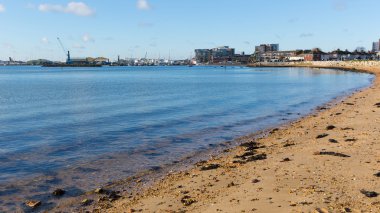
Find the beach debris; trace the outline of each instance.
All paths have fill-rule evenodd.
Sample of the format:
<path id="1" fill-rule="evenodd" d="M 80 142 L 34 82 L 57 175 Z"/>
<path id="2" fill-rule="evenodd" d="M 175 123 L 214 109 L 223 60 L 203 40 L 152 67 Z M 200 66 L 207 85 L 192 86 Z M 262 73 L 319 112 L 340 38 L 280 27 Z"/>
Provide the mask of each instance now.
<path id="1" fill-rule="evenodd" d="M 264 152 L 263 154 L 259 154 L 254 156 L 252 156 L 246 159 L 248 160 L 245 161 L 249 162 L 261 160 L 263 160 L 267 159 L 267 156 Z"/>
<path id="2" fill-rule="evenodd" d="M 179 193 L 183 194 L 187 194 L 191 192 L 187 190 L 180 190 Z"/>
<path id="3" fill-rule="evenodd" d="M 237 185 L 233 182 L 232 182 L 228 184 L 227 187 L 228 188 L 229 188 Z"/>
<path id="4" fill-rule="evenodd" d="M 290 158 L 285 158 L 281 161 L 279 162 L 287 162 L 291 161 Z"/>
<path id="5" fill-rule="evenodd" d="M 252 141 L 250 142 L 243 143 L 239 146 L 244 147 L 247 149 L 244 151 L 250 151 L 266 147 L 264 146 L 260 146 L 260 144 L 256 142 Z"/>
<path id="6" fill-rule="evenodd" d="M 374 176 L 379 177 L 380 177 L 380 172 L 376 172 L 378 173 L 374 174 Z"/>
<path id="7" fill-rule="evenodd" d="M 338 143 L 338 141 L 334 139 L 329 139 L 329 142 L 332 143 Z"/>
<path id="8" fill-rule="evenodd" d="M 98 194 L 102 194 L 106 191 L 102 188 L 98 188 L 93 191 Z"/>
<path id="9" fill-rule="evenodd" d="M 250 162 L 261 160 L 263 160 L 267 159 L 267 156 L 264 152 L 263 154 L 259 154 L 252 156 L 240 158 L 243 160 L 233 161 L 233 163 L 235 163 L 244 164 Z"/>
<path id="10" fill-rule="evenodd" d="M 275 128 L 273 129 L 268 133 L 272 134 L 280 130 L 278 129 L 280 128 Z"/>
<path id="11" fill-rule="evenodd" d="M 245 153 L 241 155 L 237 155 L 233 158 L 237 158 L 246 159 L 246 157 L 252 156 L 256 154 L 256 152 L 254 151 L 247 151 L 249 152 L 245 152 Z"/>
<path id="12" fill-rule="evenodd" d="M 378 104 L 377 102 L 374 106 L 380 107 L 380 101 Z"/>
<path id="13" fill-rule="evenodd" d="M 213 170 L 218 168 L 221 166 L 218 164 L 208 164 L 210 165 L 203 166 L 200 168 L 200 172 L 201 171 Z"/>
<path id="14" fill-rule="evenodd" d="M 258 183 L 261 181 L 257 179 L 254 179 L 251 181 L 253 184 Z"/>
<path id="15" fill-rule="evenodd" d="M 41 201 L 34 200 L 30 200 L 25 203 L 28 207 L 35 209 L 33 208 L 36 208 L 42 204 Z"/>
<path id="16" fill-rule="evenodd" d="M 283 147 L 287 147 L 294 146 L 296 144 L 292 143 L 287 143 L 283 145 Z"/>
<path id="17" fill-rule="evenodd" d="M 318 135 L 316 138 L 316 139 L 320 139 L 328 136 L 330 134 L 325 133 Z"/>
<path id="18" fill-rule="evenodd" d="M 356 142 L 357 140 L 358 139 L 350 138 L 352 139 L 347 139 L 344 141 L 349 142 Z"/>
<path id="19" fill-rule="evenodd" d="M 253 161 L 266 159 L 266 154 L 257 154 L 256 156 L 256 150 L 261 148 L 265 148 L 265 146 L 260 146 L 260 144 L 256 142 L 252 141 L 250 142 L 243 143 L 239 146 L 244 147 L 246 147 L 245 151 L 246 152 L 241 155 L 237 155 L 233 158 L 238 158 L 242 159 L 238 161 L 233 161 L 233 163 L 238 163 L 242 164 Z"/>
<path id="20" fill-rule="evenodd" d="M 108 199 L 108 200 L 112 202 L 113 201 L 120 199 L 122 197 L 118 194 L 116 194 L 118 193 L 114 191 L 110 191 L 107 193 Z"/>
<path id="21" fill-rule="evenodd" d="M 346 127 L 344 128 L 340 129 L 342 130 L 354 130 L 354 128 Z"/>
<path id="22" fill-rule="evenodd" d="M 347 207 L 346 207 L 344 209 L 343 207 L 343 212 L 348 212 L 346 213 L 351 212 L 353 211 L 349 208 Z"/>
<path id="23" fill-rule="evenodd" d="M 326 130 L 332 130 L 336 128 L 334 125 L 328 125 L 326 128 Z"/>
<path id="24" fill-rule="evenodd" d="M 314 202 L 301 201 L 303 202 L 299 202 L 298 204 L 303 205 L 312 205 L 313 203 Z"/>
<path id="25" fill-rule="evenodd" d="M 346 158 L 351 157 L 351 156 L 341 153 L 334 152 L 322 151 L 320 152 L 315 152 L 314 155 L 328 155 L 340 157 L 344 157 Z"/>
<path id="26" fill-rule="evenodd" d="M 200 161 L 194 164 L 198 167 L 201 166 L 207 163 L 207 161 L 203 161 L 205 160 L 201 161 Z"/>
<path id="27" fill-rule="evenodd" d="M 329 108 L 325 107 L 317 107 L 317 110 L 327 110 Z"/>
<path id="28" fill-rule="evenodd" d="M 371 198 L 377 197 L 379 194 L 378 193 L 373 191 L 368 191 L 363 189 L 359 191 L 366 196 L 366 197 Z"/>
<path id="29" fill-rule="evenodd" d="M 82 206 L 86 206 L 91 204 L 93 201 L 89 199 L 85 198 L 87 199 L 83 199 L 81 202 Z"/>
<path id="30" fill-rule="evenodd" d="M 189 206 L 197 201 L 191 197 L 187 195 L 182 198 L 181 199 L 181 203 L 185 206 Z"/>
<path id="31" fill-rule="evenodd" d="M 323 208 L 319 208 L 315 209 L 314 213 L 329 213 L 329 211 Z"/>
<path id="32" fill-rule="evenodd" d="M 52 193 L 53 195 L 58 197 L 59 196 L 63 196 L 65 194 L 65 190 L 59 188 L 55 189 Z"/>
<path id="33" fill-rule="evenodd" d="M 231 149 L 224 149 L 223 152 L 226 153 L 227 153 L 231 151 Z"/>
<path id="34" fill-rule="evenodd" d="M 344 103 L 347 105 L 353 106 L 355 104 L 351 103 Z"/>

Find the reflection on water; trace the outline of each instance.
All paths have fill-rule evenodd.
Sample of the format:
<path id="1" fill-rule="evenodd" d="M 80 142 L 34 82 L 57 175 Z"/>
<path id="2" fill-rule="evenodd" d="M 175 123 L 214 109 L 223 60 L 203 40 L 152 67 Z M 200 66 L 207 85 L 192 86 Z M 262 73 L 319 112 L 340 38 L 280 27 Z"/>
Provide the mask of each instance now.
<path id="1" fill-rule="evenodd" d="M 117 67 L 64 69 L 58 68 L 18 67 L 0 67 L 0 206 L 4 206 L 3 211 L 14 208 L 26 197 L 46 197 L 46 193 L 58 186 L 70 189 L 71 195 L 76 195 L 107 182 L 117 180 L 134 174 L 139 171 L 158 167 L 177 160 L 189 154 L 252 132 L 281 123 L 286 119 L 293 119 L 308 112 L 318 105 L 358 88 L 370 85 L 371 75 L 330 70 L 295 68 L 252 68 L 230 67 L 226 69 L 217 67 Z"/>

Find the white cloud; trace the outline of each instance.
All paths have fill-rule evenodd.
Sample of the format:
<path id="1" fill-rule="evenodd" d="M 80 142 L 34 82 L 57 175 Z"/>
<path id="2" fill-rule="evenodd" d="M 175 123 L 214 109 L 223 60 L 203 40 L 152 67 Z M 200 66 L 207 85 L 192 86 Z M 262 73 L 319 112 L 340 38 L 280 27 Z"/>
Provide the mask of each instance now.
<path id="1" fill-rule="evenodd" d="M 5 11 L 5 6 L 2 4 L 0 4 L 0 13 Z"/>
<path id="2" fill-rule="evenodd" d="M 137 8 L 140 10 L 149 10 L 151 9 L 151 5 L 149 4 L 148 0 L 137 0 Z"/>
<path id="3" fill-rule="evenodd" d="M 80 2 L 71 2 L 66 5 L 50 4 L 41 4 L 38 6 L 38 10 L 42 12 L 56 12 L 73 14 L 79 16 L 90 16 L 95 14 L 95 11 L 85 4 L 86 3 Z"/>
<path id="4" fill-rule="evenodd" d="M 85 34 L 82 36 L 82 40 L 85 42 L 94 42 L 95 41 L 93 37 L 90 35 L 86 33 L 87 34 Z"/>
<path id="5" fill-rule="evenodd" d="M 41 37 L 41 42 L 45 44 L 48 44 L 49 42 L 48 38 L 47 37 L 43 37 L 42 39 Z"/>

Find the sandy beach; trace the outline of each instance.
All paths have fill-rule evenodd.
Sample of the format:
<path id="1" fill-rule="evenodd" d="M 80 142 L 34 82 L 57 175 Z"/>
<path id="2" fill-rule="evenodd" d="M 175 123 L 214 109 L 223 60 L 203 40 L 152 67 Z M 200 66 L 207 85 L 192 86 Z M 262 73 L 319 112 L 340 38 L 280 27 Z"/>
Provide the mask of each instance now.
<path id="1" fill-rule="evenodd" d="M 225 150 L 223 155 L 213 157 L 208 161 L 197 163 L 191 170 L 168 174 L 165 178 L 149 187 L 141 193 L 130 195 L 126 192 L 121 194 L 122 198 L 110 201 L 101 198 L 92 205 L 91 209 L 95 212 L 380 212 L 380 179 L 380 79 L 376 78 L 370 88 L 365 89 L 352 95 L 337 103 L 330 103 L 313 114 L 284 126 L 271 130 L 265 135 L 258 138 L 247 136 L 241 139 L 241 145 L 235 148 Z M 315 63 L 281 64 L 281 66 L 298 66 L 336 68 L 353 70 L 380 74 L 380 62 L 316 62 Z"/>

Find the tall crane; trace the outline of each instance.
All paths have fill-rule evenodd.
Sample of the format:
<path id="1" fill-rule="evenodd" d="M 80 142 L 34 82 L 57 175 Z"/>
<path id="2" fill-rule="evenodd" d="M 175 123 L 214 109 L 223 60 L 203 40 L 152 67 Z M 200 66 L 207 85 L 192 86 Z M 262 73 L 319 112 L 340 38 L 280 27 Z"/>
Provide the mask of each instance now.
<path id="1" fill-rule="evenodd" d="M 64 52 L 65 55 L 67 56 L 66 63 L 69 64 L 71 63 L 70 52 L 71 51 L 67 51 L 64 46 L 59 37 L 57 37 L 57 39 L 61 47 Z"/>

